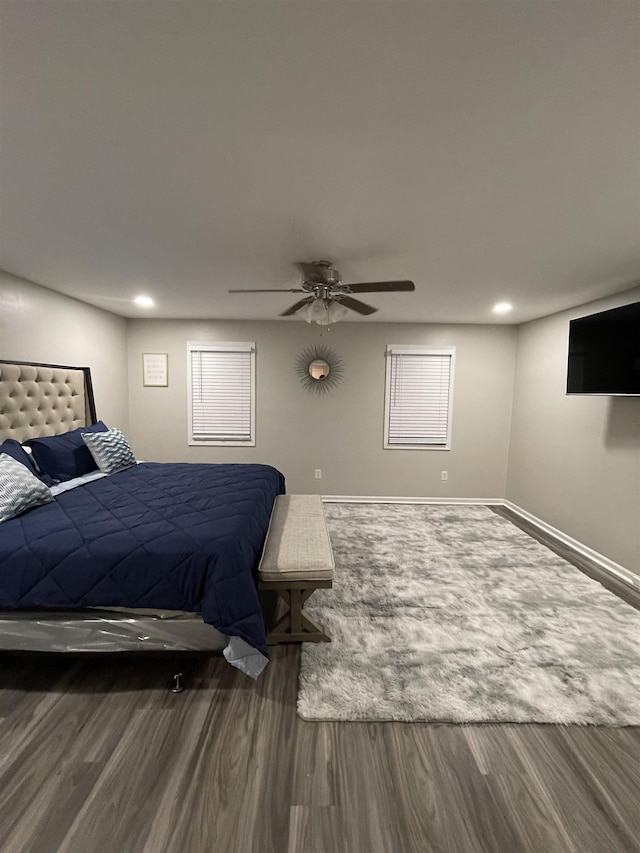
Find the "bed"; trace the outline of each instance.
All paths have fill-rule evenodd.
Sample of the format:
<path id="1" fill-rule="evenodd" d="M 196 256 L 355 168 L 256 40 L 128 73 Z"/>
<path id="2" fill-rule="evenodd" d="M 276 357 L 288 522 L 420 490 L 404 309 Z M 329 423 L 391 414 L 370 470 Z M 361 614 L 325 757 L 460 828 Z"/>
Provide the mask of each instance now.
<path id="1" fill-rule="evenodd" d="M 282 474 L 270 465 L 131 462 L 113 474 L 97 468 L 84 436 L 94 436 L 98 448 L 119 431 L 97 421 L 89 369 L 53 365 L 0 362 L 0 445 L 24 463 L 18 448 L 30 450 L 28 463 L 51 496 L 46 502 L 0 523 L 0 649 L 65 652 L 69 651 L 222 650 L 228 661 L 255 678 L 268 661 L 263 615 L 256 587 L 256 573 L 275 497 L 286 490 Z"/>

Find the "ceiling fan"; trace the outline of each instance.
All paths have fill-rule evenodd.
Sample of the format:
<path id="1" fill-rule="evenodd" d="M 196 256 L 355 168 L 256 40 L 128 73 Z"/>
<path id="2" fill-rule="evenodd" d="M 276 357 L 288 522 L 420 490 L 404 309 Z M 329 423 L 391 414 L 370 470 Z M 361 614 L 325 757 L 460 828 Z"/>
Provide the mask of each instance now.
<path id="1" fill-rule="evenodd" d="M 285 317 L 298 313 L 309 323 L 315 322 L 321 325 L 337 322 L 347 316 L 347 308 L 363 315 L 371 315 L 379 309 L 353 298 L 352 294 L 383 292 L 408 292 L 416 290 L 413 281 L 390 281 L 343 284 L 341 273 L 333 267 L 330 261 L 322 260 L 309 263 L 303 262 L 296 263 L 302 272 L 302 282 L 300 288 L 243 290 L 230 290 L 231 293 L 283 292 L 302 293 L 306 295 L 279 315 Z"/>

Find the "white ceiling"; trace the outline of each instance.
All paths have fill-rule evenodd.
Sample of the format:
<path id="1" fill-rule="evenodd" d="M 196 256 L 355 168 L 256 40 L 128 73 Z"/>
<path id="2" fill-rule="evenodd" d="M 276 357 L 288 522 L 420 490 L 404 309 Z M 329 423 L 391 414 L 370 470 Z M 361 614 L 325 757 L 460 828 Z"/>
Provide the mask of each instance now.
<path id="1" fill-rule="evenodd" d="M 504 322 L 520 322 L 632 287 L 640 282 L 640 4 L 632 2 L 446 0 L 426 2 L 308 2 L 80 0 L 1 0 L 0 5 L 0 268 L 125 316 L 272 319 L 296 300 L 295 294 L 229 295 L 228 288 L 297 287 L 300 280 L 294 262 L 328 258 L 343 274 L 345 282 L 411 278 L 416 282 L 415 294 L 373 294 L 365 299 L 381 310 L 367 321 L 497 322 L 490 309 L 498 299 L 513 302 L 515 309 Z M 145 313 L 130 302 L 140 292 L 155 297 L 157 308 Z"/>

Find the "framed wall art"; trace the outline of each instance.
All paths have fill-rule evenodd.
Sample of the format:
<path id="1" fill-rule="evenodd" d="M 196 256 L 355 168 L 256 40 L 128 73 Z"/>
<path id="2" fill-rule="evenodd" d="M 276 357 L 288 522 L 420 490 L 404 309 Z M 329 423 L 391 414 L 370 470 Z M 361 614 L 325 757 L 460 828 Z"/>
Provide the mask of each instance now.
<path id="1" fill-rule="evenodd" d="M 146 387 L 168 387 L 168 353 L 143 353 L 142 357 L 143 361 L 143 385 Z"/>

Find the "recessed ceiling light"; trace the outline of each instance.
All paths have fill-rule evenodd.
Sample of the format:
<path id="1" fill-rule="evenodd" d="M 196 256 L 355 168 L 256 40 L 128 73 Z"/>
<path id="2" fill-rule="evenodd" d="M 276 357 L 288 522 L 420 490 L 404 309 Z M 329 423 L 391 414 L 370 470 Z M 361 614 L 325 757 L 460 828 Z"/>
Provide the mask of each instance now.
<path id="1" fill-rule="evenodd" d="M 150 308 L 155 305 L 154 301 L 151 297 L 144 295 L 140 295 L 134 298 L 134 302 L 137 306 L 145 308 Z"/>
<path id="2" fill-rule="evenodd" d="M 510 312 L 513 306 L 509 303 L 505 302 L 500 302 L 495 305 L 492 310 L 495 313 L 501 314 Z"/>

